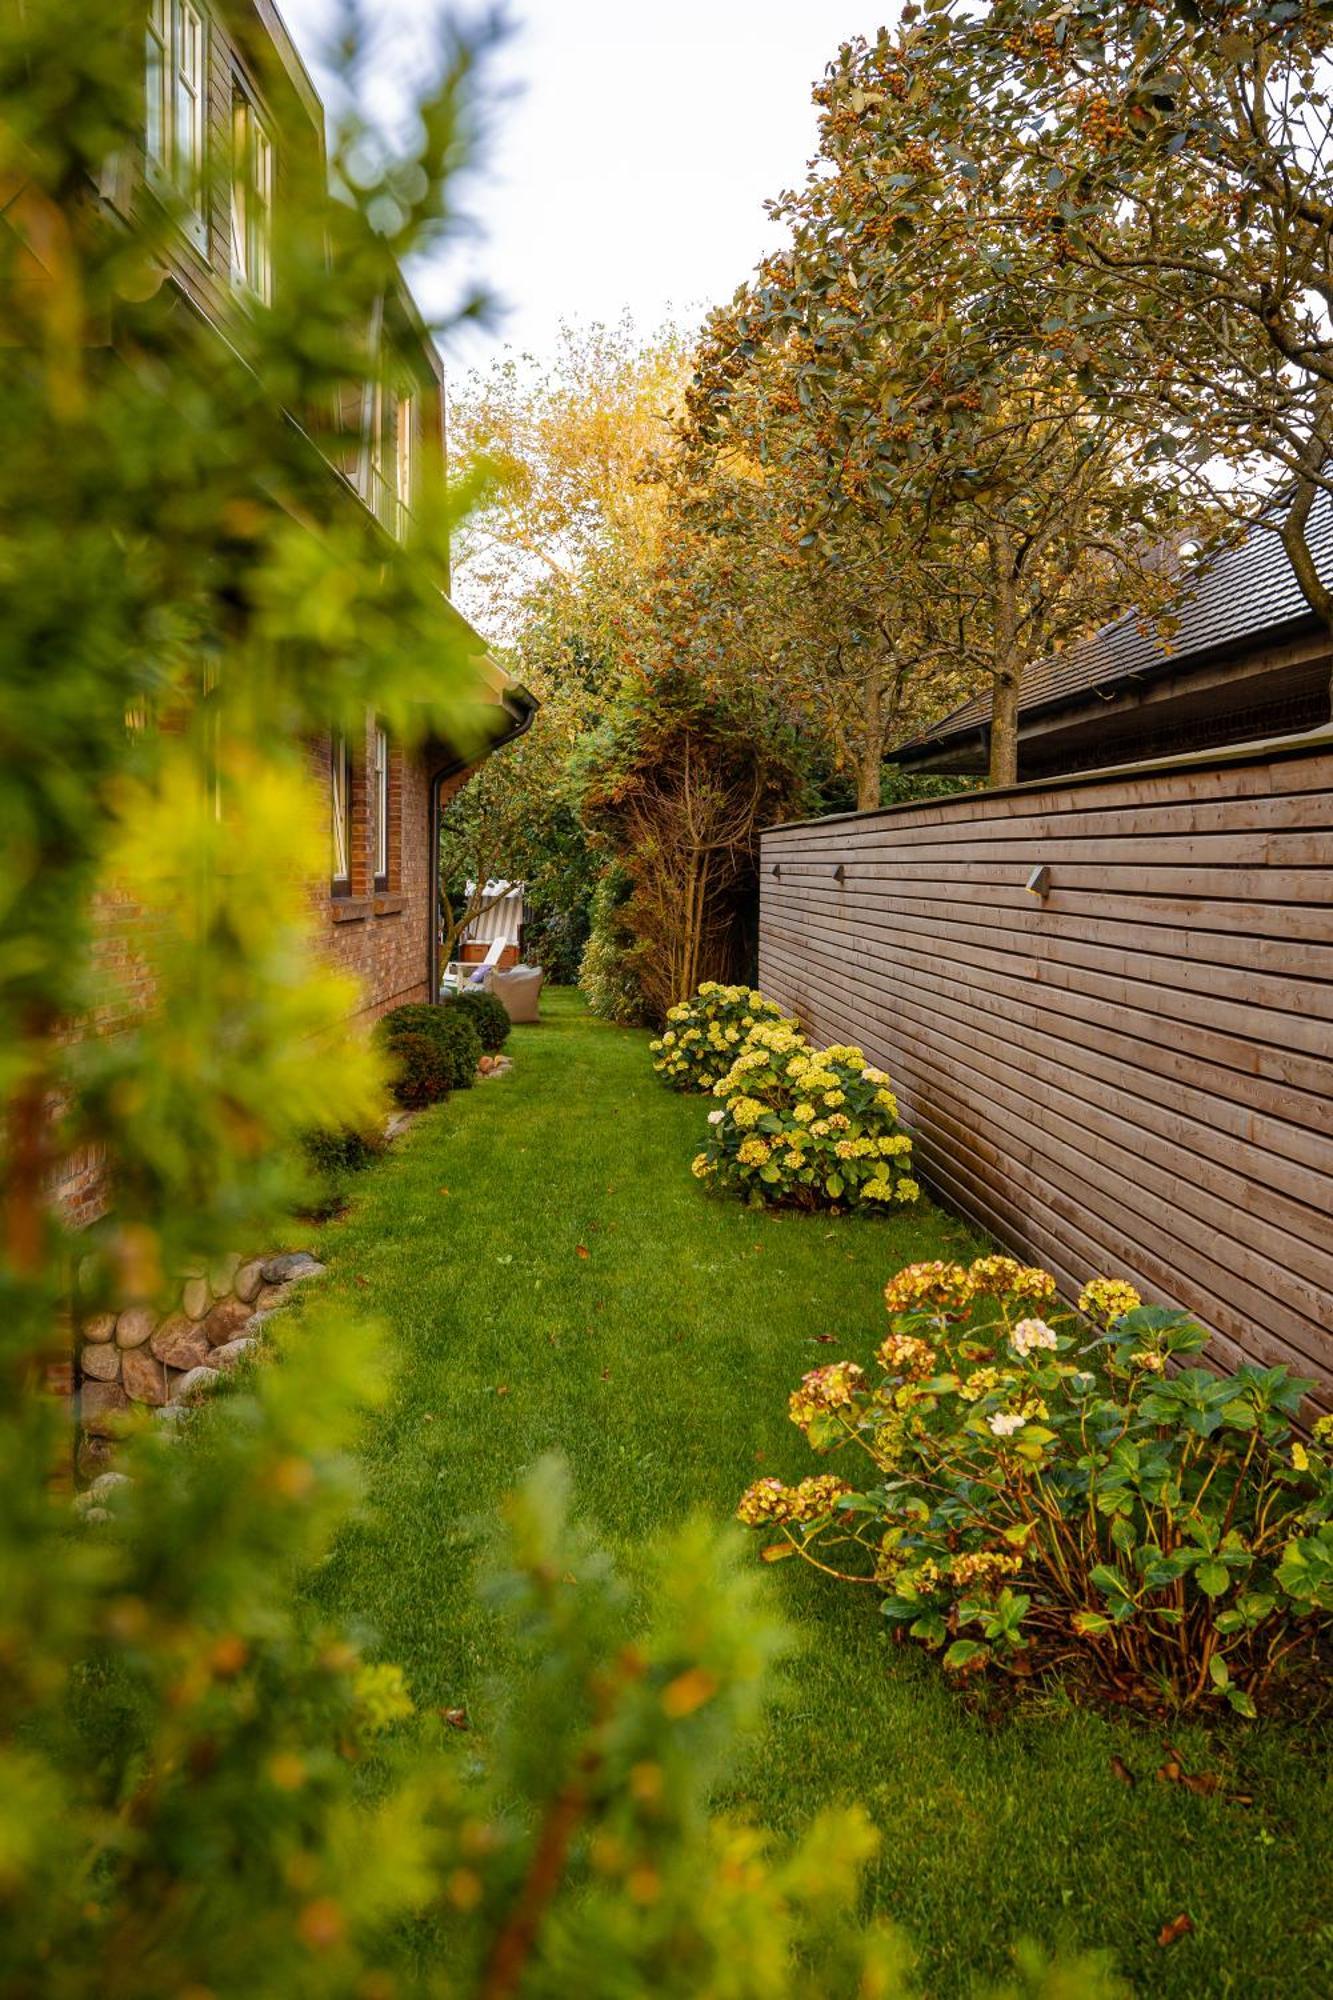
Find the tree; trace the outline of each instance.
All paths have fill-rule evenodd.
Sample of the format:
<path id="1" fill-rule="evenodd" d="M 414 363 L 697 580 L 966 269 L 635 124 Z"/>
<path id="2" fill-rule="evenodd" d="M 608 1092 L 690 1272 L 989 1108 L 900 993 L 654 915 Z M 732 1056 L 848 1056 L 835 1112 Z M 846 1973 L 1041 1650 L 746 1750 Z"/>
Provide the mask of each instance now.
<path id="1" fill-rule="evenodd" d="M 769 453 L 781 462 L 790 432 L 811 433 L 822 457 L 823 497 L 806 530 L 815 545 L 845 523 L 873 534 L 903 534 L 956 613 L 957 656 L 994 683 L 991 782 L 1014 780 L 1018 684 L 1026 663 L 1137 600 L 1147 612 L 1168 595 L 1161 543 L 1174 529 L 1179 511 L 1173 484 L 1136 452 L 1136 424 L 1112 401 L 1091 395 L 1064 347 L 1034 312 L 1032 292 L 1003 288 L 1003 218 L 985 200 L 986 183 L 1005 177 L 1005 153 L 987 100 L 975 101 L 930 66 L 944 39 L 910 24 L 899 33 L 846 44 L 816 94 L 821 110 L 821 148 L 805 185 L 771 205 L 793 238 L 713 324 L 714 383 L 707 386 L 716 425 L 728 422 L 735 389 L 762 354 L 791 374 L 791 394 L 771 406 Z"/>
<path id="2" fill-rule="evenodd" d="M 664 468 L 676 497 L 672 531 L 677 540 L 691 533 L 719 544 L 716 583 L 706 599 L 714 614 L 708 638 L 714 653 L 779 692 L 794 719 L 828 745 L 833 770 L 851 772 L 860 809 L 880 806 L 884 759 L 892 743 L 943 714 L 973 690 L 975 678 L 959 658 L 949 580 L 928 557 L 925 535 L 904 509 L 840 510 L 830 505 L 827 431 L 802 402 L 791 354 L 737 341 L 733 319 L 726 310 L 714 314 L 698 351 L 680 454 Z"/>
<path id="3" fill-rule="evenodd" d="M 645 465 L 668 439 L 670 421 L 681 400 L 688 371 L 688 349 L 671 326 L 645 344 L 626 323 L 562 328 L 554 357 L 540 365 L 532 356 L 506 357 L 464 383 L 452 411 L 454 449 L 464 473 L 478 480 L 485 497 L 458 537 L 454 571 L 457 595 L 489 633 L 523 652 L 524 673 L 546 695 L 565 685 L 567 676 L 615 653 L 617 635 L 608 592 L 588 594 L 589 579 L 636 575 L 652 562 L 660 534 L 661 497 L 642 476 Z M 578 658 L 568 657 L 568 634 L 578 634 Z"/>
<path id="4" fill-rule="evenodd" d="M 1012 223 L 1010 253 L 1093 395 L 1136 413 L 1151 456 L 1218 512 L 1279 534 L 1310 609 L 1333 626 L 1333 593 L 1315 565 L 1308 530 L 1317 493 L 1333 491 L 1333 110 L 1327 86 L 1333 27 L 1322 9 L 1282 3 L 1208 9 L 1183 4 L 1111 14 L 1076 0 L 1055 24 L 1032 24 L 1023 8 L 1003 0 L 976 15 L 941 18 L 921 30 L 934 47 L 931 70 L 986 98 L 1009 167 L 1008 184 L 990 191 L 990 206 Z"/>
<path id="5" fill-rule="evenodd" d="M 740 977 L 746 970 L 751 949 L 743 933 L 743 904 L 754 883 L 759 830 L 807 802 L 800 743 L 774 704 L 743 684 L 711 685 L 668 655 L 628 677 L 617 703 L 584 755 L 584 811 L 586 821 L 633 885 L 615 917 L 636 938 L 628 958 L 650 1017 L 658 1018 L 707 978 Z M 663 607 L 670 623 L 678 605 L 671 597 Z"/>

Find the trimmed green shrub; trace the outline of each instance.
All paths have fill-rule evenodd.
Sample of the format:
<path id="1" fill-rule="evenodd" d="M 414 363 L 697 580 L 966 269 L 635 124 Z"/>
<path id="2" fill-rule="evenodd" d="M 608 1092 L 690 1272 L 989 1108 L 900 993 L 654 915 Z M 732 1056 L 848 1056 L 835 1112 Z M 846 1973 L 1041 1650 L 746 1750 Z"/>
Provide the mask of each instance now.
<path id="1" fill-rule="evenodd" d="M 480 988 L 474 989 L 465 988 L 444 1005 L 460 1010 L 470 1019 L 478 1035 L 483 1053 L 498 1053 L 510 1033 L 511 1024 L 507 1010 L 497 996 Z"/>
<path id="2" fill-rule="evenodd" d="M 437 1042 L 449 1066 L 452 1087 L 459 1090 L 471 1088 L 475 1080 L 483 1051 L 481 1039 L 473 1022 L 465 1011 L 455 1007 L 443 1007 L 433 1010 L 439 1019 L 436 1034 Z"/>
<path id="3" fill-rule="evenodd" d="M 452 1089 L 467 1089 L 473 1084 L 482 1052 L 482 1044 L 472 1018 L 452 1004 L 409 1003 L 384 1016 L 379 1026 L 379 1032 L 385 1045 L 392 1053 L 403 1035 L 423 1037 L 437 1049 L 443 1062 L 445 1081 L 440 1096 Z"/>
<path id="4" fill-rule="evenodd" d="M 362 1171 L 383 1155 L 385 1148 L 383 1136 L 379 1132 L 346 1126 L 339 1126 L 331 1129 L 315 1129 L 303 1135 L 302 1150 L 313 1169 L 322 1174 L 353 1174 Z"/>
<path id="5" fill-rule="evenodd" d="M 402 1032 L 385 1036 L 386 1046 L 395 1067 L 391 1086 L 396 1102 L 406 1109 L 420 1109 L 439 1101 L 448 1095 L 452 1085 L 452 1067 L 449 1057 L 437 1038 L 419 1033 Z"/>

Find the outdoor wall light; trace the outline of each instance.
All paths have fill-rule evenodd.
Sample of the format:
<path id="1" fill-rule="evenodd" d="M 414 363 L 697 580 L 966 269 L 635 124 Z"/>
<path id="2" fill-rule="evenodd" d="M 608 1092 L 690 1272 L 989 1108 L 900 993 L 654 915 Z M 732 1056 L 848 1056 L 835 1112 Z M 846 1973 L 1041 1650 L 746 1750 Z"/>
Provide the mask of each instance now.
<path id="1" fill-rule="evenodd" d="M 840 863 L 833 869 L 833 875 L 836 882 L 843 883 L 846 878 L 845 866 Z"/>
<path id="2" fill-rule="evenodd" d="M 1045 865 L 1040 865 L 1032 871 L 1025 884 L 1028 893 L 1044 901 L 1049 894 L 1051 882 L 1050 869 Z"/>

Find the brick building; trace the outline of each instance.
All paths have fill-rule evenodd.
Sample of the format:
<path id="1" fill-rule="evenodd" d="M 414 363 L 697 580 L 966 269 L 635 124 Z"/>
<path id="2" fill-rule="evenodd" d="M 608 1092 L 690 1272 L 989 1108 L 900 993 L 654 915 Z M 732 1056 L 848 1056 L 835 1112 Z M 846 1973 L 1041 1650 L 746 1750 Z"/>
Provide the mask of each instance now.
<path id="1" fill-rule="evenodd" d="M 144 144 L 141 157 L 110 162 L 99 193 L 112 219 L 161 187 L 186 204 L 168 258 L 168 280 L 184 303 L 223 334 L 240 293 L 270 301 L 274 282 L 271 234 L 287 188 L 325 179 L 324 116 L 321 101 L 272 0 L 146 0 Z M 436 815 L 470 770 L 455 745 L 440 740 L 409 752 L 392 742 L 373 711 L 355 731 L 309 744 L 309 766 L 324 790 L 329 831 L 330 875 L 310 888 L 335 963 L 359 977 L 367 1022 L 396 1004 L 437 993 L 434 864 Z M 379 306 L 367 337 L 378 360 L 376 388 L 342 416 L 339 443 L 345 462 L 329 464 L 330 506 L 359 501 L 387 535 L 403 535 L 425 471 L 442 467 L 446 450 L 443 364 L 407 287 L 402 282 Z M 441 654 L 461 651 L 470 663 L 476 696 L 494 715 L 485 756 L 527 727 L 536 704 L 504 674 L 447 599 L 448 576 L 441 577 Z"/>
<path id="2" fill-rule="evenodd" d="M 143 145 L 108 160 L 95 194 L 109 228 L 160 197 L 175 220 L 166 241 L 164 282 L 174 307 L 229 344 L 246 300 L 274 301 L 273 237 L 284 199 L 327 182 L 323 105 L 272 0 L 142 0 L 145 22 Z M 454 677 L 463 658 L 476 706 L 493 721 L 466 755 L 451 741 L 431 740 L 410 748 L 395 742 L 372 710 L 347 734 L 330 732 L 306 744 L 308 766 L 320 789 L 328 838 L 329 870 L 305 888 L 331 960 L 360 983 L 359 1019 L 367 1024 L 395 1005 L 438 995 L 437 814 L 483 759 L 528 727 L 537 704 L 505 673 L 448 599 L 448 573 L 440 577 L 440 669 Z M 446 450 L 444 364 L 406 285 L 400 278 L 379 301 L 365 333 L 374 387 L 349 392 L 320 450 L 328 467 L 329 509 L 364 508 L 370 532 L 403 540 L 427 473 L 443 471 Z M 122 992 L 134 993 L 138 913 L 107 899 L 100 912 L 99 952 Z M 57 1191 L 63 1211 L 76 1225 L 94 1218 L 105 1199 L 99 1160 L 86 1156 L 67 1164 Z M 24 234 L 21 200 L 0 224 Z M 115 1033 L 117 1020 L 98 1015 L 92 1029 Z"/>

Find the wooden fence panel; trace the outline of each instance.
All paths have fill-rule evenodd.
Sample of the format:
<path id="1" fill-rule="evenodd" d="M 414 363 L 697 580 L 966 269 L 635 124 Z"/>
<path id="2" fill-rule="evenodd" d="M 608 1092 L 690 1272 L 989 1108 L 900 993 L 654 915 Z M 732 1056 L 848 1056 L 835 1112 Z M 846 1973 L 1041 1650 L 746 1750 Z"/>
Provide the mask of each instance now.
<path id="1" fill-rule="evenodd" d="M 763 836 L 759 983 L 820 1041 L 856 1041 L 895 1078 L 925 1180 L 1002 1241 L 1051 1267 L 1068 1291 L 1096 1270 L 1129 1276 L 1149 1298 L 1194 1310 L 1212 1331 L 1219 1360 L 1283 1361 L 1320 1378 L 1323 1401 L 1333 1380 L 1333 730 L 1286 745 L 1267 744 L 1202 758 L 773 829 Z M 1037 867 L 1051 871 L 1043 900 L 1025 892 Z"/>

